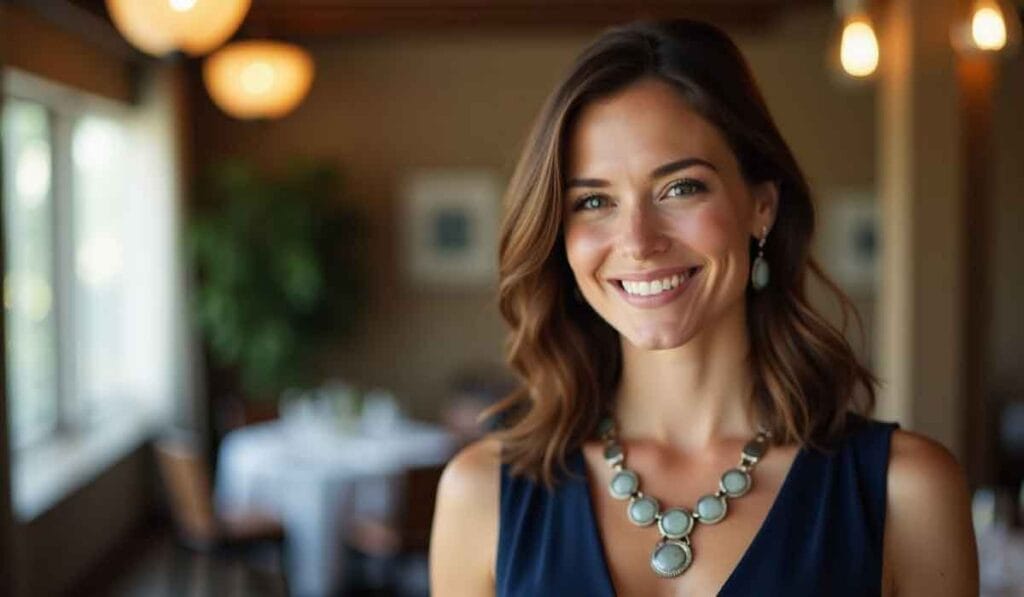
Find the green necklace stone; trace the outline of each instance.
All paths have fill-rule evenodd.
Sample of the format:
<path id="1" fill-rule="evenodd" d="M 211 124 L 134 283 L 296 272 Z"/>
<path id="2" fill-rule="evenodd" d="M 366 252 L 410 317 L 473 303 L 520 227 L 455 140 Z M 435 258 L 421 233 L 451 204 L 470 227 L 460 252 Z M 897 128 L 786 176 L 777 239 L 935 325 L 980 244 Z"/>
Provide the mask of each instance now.
<path id="1" fill-rule="evenodd" d="M 699 498 L 693 511 L 677 507 L 661 510 L 658 500 L 640 491 L 640 481 L 636 472 L 625 467 L 625 450 L 618 440 L 614 419 L 610 416 L 602 419 L 598 426 L 598 434 L 605 443 L 604 458 L 614 471 L 609 487 L 610 494 L 616 499 L 629 501 L 627 516 L 633 524 L 644 527 L 656 524 L 661 536 L 650 557 L 651 568 L 659 577 L 670 578 L 683 574 L 693 562 L 694 555 L 690 537 L 696 523 L 715 524 L 724 519 L 728 510 L 728 499 L 740 497 L 748 493 L 752 486 L 751 471 L 767 451 L 770 434 L 763 428 L 743 447 L 739 465 L 726 471 L 720 478 L 718 491 Z"/>

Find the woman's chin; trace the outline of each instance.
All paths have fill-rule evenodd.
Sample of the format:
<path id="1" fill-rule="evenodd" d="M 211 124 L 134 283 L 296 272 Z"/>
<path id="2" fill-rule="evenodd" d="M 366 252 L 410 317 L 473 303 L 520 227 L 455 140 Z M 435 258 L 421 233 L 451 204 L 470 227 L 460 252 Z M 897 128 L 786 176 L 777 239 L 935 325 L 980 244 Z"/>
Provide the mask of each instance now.
<path id="1" fill-rule="evenodd" d="M 643 350 L 665 350 L 677 348 L 685 344 L 690 338 L 692 334 L 685 333 L 681 330 L 673 330 L 662 328 L 655 329 L 633 330 L 630 334 L 624 335 L 626 339 L 633 347 Z"/>

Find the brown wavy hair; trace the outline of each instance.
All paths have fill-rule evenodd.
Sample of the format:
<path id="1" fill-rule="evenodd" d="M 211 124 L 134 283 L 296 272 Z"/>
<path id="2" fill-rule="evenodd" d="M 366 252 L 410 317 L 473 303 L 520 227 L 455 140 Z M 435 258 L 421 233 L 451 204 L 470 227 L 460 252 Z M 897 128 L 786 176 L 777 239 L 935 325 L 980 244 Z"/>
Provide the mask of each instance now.
<path id="1" fill-rule="evenodd" d="M 519 388 L 484 413 L 483 418 L 500 415 L 501 427 L 491 435 L 501 440 L 503 460 L 511 464 L 512 474 L 524 474 L 553 487 L 560 469 L 565 472 L 566 454 L 591 436 L 602 414 L 609 411 L 621 374 L 621 350 L 617 333 L 586 304 L 573 298 L 574 281 L 565 253 L 562 216 L 563 208 L 565 141 L 582 106 L 648 77 L 670 83 L 693 109 L 723 133 L 749 185 L 773 180 L 779 187 L 778 209 L 771 239 L 764 248 L 772 273 L 771 284 L 757 292 L 748 286 L 745 298 L 751 347 L 749 361 L 754 378 L 751 414 L 771 431 L 775 443 L 797 442 L 828 451 L 847 429 L 848 413 L 868 414 L 874 406 L 876 379 L 860 362 L 844 336 L 811 307 L 804 292 L 807 273 L 817 277 L 836 297 L 842 310 L 844 331 L 852 312 L 863 334 L 863 326 L 853 305 L 808 253 L 815 220 L 809 185 L 773 121 L 746 62 L 735 44 L 718 28 L 688 19 L 659 22 L 637 22 L 606 31 L 584 51 L 544 105 L 532 128 L 506 194 L 499 249 L 500 277 L 498 306 L 510 330 L 506 345 L 507 361 L 522 380 Z M 757 250 L 752 238 L 751 258 Z"/>

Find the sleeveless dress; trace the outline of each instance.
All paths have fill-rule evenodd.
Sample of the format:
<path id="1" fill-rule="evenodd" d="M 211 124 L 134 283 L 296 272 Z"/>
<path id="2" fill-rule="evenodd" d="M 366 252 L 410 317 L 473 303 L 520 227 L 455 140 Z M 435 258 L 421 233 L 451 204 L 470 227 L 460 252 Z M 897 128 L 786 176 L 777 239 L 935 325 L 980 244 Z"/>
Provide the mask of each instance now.
<path id="1" fill-rule="evenodd" d="M 851 415 L 851 429 L 833 452 L 825 453 L 806 447 L 799 450 L 761 527 L 720 591 L 719 596 L 859 596 L 880 594 L 888 460 L 891 433 L 899 425 Z M 501 468 L 499 540 L 496 567 L 496 595 L 503 597 L 577 596 L 600 597 L 615 595 L 594 513 L 582 451 L 578 449 L 567 456 L 572 476 L 563 477 L 553 492 L 522 477 L 511 477 L 506 463 Z"/>

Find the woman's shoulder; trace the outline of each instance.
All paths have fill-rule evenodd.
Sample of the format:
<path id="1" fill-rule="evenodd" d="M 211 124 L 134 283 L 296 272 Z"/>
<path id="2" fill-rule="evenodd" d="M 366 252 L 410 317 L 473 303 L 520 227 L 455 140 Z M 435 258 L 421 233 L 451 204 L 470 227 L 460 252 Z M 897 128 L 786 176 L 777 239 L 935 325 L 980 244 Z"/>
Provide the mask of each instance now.
<path id="1" fill-rule="evenodd" d="M 935 515 L 961 512 L 969 518 L 969 500 L 966 478 L 963 470 L 956 458 L 944 445 L 922 434 L 895 428 L 892 434 L 888 474 L 888 485 L 889 507 L 896 515 L 905 514 L 920 518 L 924 515 Z M 945 518 L 930 524 L 949 524 L 953 522 Z"/>
<path id="2" fill-rule="evenodd" d="M 450 595 L 477 595 L 493 593 L 494 587 L 494 572 L 498 535 L 500 487 L 501 445 L 496 439 L 485 438 L 468 445 L 457 453 L 446 466 L 438 487 L 430 550 L 430 569 L 432 593 Z"/>
<path id="3" fill-rule="evenodd" d="M 929 593 L 967 595 L 977 594 L 978 587 L 977 555 L 971 519 L 969 490 L 963 470 L 952 453 L 943 445 L 921 434 L 895 428 L 892 433 L 887 480 L 885 539 L 886 565 L 896 594 L 925 594 Z"/>
<path id="4" fill-rule="evenodd" d="M 501 444 L 497 439 L 486 437 L 464 446 L 447 464 L 441 479 L 440 487 L 453 497 L 478 496 L 482 490 L 498 489 L 501 460 Z"/>

